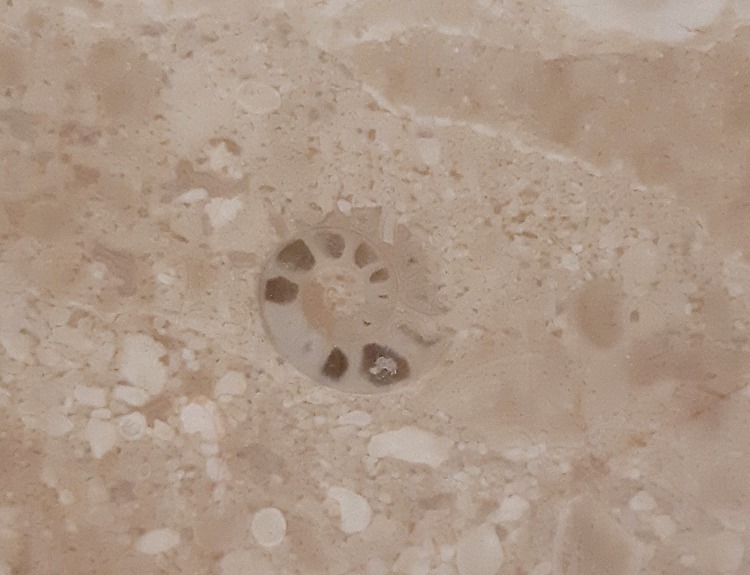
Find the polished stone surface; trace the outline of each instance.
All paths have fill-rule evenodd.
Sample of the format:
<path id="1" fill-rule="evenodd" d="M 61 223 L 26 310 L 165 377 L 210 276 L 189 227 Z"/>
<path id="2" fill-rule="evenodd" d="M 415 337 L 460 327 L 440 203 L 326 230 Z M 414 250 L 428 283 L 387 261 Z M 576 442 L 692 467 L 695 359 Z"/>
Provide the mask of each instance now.
<path id="1" fill-rule="evenodd" d="M 7 0 L 0 8 L 0 455 L 0 575 L 178 573 L 293 575 L 740 575 L 750 572 L 750 84 L 750 4 L 745 0 L 523 0 L 251 2 L 224 0 L 77 0 L 54 2 Z M 405 317 L 436 318 L 446 348 L 407 373 L 408 347 L 357 354 L 373 343 L 363 322 L 331 323 L 314 299 L 305 317 L 356 351 L 329 357 L 328 375 L 356 368 L 375 376 L 408 374 L 391 392 L 360 395 L 320 384 L 297 370 L 267 329 L 260 309 L 293 297 L 286 283 L 263 302 L 263 271 L 280 246 L 320 225 L 332 216 L 393 259 L 388 276 Z M 341 286 L 327 285 L 339 298 L 326 313 L 356 314 L 363 304 Z M 428 326 L 399 334 L 429 348 Z M 400 229 L 420 248 L 400 249 Z M 335 283 L 334 261 L 325 281 Z"/>

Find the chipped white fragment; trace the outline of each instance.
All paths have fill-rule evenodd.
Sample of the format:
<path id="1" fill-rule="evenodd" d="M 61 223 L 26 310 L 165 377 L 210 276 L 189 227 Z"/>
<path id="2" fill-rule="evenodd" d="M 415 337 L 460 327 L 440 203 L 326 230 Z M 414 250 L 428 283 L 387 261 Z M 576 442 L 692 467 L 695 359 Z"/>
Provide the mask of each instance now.
<path id="1" fill-rule="evenodd" d="M 183 431 L 189 434 L 200 434 L 204 440 L 214 442 L 218 439 L 220 430 L 215 404 L 212 402 L 208 402 L 204 405 L 191 403 L 183 407 L 180 413 L 180 418 Z"/>
<path id="2" fill-rule="evenodd" d="M 247 388 L 247 381 L 246 377 L 243 373 L 236 371 L 227 371 L 217 382 L 214 389 L 214 394 L 217 398 L 222 395 L 230 395 L 235 396 L 244 394 Z"/>
<path id="3" fill-rule="evenodd" d="M 139 407 L 145 404 L 149 399 L 148 393 L 142 389 L 137 387 L 125 385 L 119 385 L 115 387 L 114 394 L 114 399 L 135 407 Z"/>
<path id="4" fill-rule="evenodd" d="M 367 500 L 360 495 L 348 489 L 341 487 L 330 487 L 328 490 L 328 497 L 335 500 L 338 503 L 340 511 L 340 529 L 347 534 L 352 534 L 362 531 L 370 524 L 372 517 L 372 510 Z"/>
<path id="5" fill-rule="evenodd" d="M 428 465 L 436 468 L 449 458 L 453 443 L 450 439 L 438 436 L 433 433 L 411 426 L 407 426 L 398 430 L 383 432 L 372 437 L 368 445 L 368 453 L 371 457 L 378 458 L 390 457 L 411 463 L 419 463 Z"/>
<path id="6" fill-rule="evenodd" d="M 147 425 L 146 417 L 141 412 L 133 412 L 121 417 L 118 422 L 118 430 L 121 437 L 128 441 L 136 441 L 144 436 Z"/>
<path id="7" fill-rule="evenodd" d="M 213 228 L 218 229 L 224 226 L 234 220 L 242 207 L 242 201 L 237 197 L 229 199 L 219 198 L 215 198 L 209 201 L 205 207 L 205 211 Z"/>
<path id="8" fill-rule="evenodd" d="M 74 425 L 70 419 L 61 411 L 58 409 L 52 409 L 46 414 L 45 431 L 51 436 L 56 437 L 60 437 L 65 435 L 73 429 Z"/>
<path id="9" fill-rule="evenodd" d="M 503 564 L 504 556 L 500 541 L 493 525 L 485 523 L 465 532 L 458 541 L 456 561 L 458 569 L 460 575 L 495 575 Z"/>
<path id="10" fill-rule="evenodd" d="M 273 87 L 267 84 L 253 80 L 248 80 L 239 86 L 237 92 L 237 100 L 241 108 L 249 113 L 261 115 L 270 113 L 278 109 L 281 103 L 281 97 L 279 92 Z"/>
<path id="11" fill-rule="evenodd" d="M 561 264 L 564 269 L 575 272 L 580 270 L 580 266 L 578 257 L 572 253 L 564 253 L 561 259 Z"/>
<path id="12" fill-rule="evenodd" d="M 4 349 L 6 353 L 10 358 L 20 362 L 25 362 L 30 360 L 35 341 L 31 335 L 19 331 L 7 329 L 0 330 L 0 344 Z"/>
<path id="13" fill-rule="evenodd" d="M 352 425 L 358 427 L 367 427 L 372 421 L 372 417 L 366 412 L 359 410 L 354 410 L 339 417 L 337 421 L 340 425 Z"/>
<path id="14" fill-rule="evenodd" d="M 90 415 L 92 419 L 93 418 L 103 420 L 109 420 L 112 416 L 112 411 L 108 408 L 98 408 L 93 410 L 92 410 Z"/>
<path id="15" fill-rule="evenodd" d="M 208 191 L 204 188 L 194 188 L 185 192 L 176 198 L 176 201 L 188 205 L 190 205 L 203 200 L 208 197 Z"/>
<path id="16" fill-rule="evenodd" d="M 153 424 L 153 430 L 152 434 L 154 438 L 166 441 L 171 441 L 175 438 L 175 433 L 171 426 L 161 420 L 156 419 Z"/>
<path id="17" fill-rule="evenodd" d="M 511 495 L 503 500 L 498 510 L 493 513 L 488 520 L 494 523 L 501 523 L 518 521 L 526 512 L 529 508 L 529 502 L 523 498 L 517 495 Z"/>
<path id="18" fill-rule="evenodd" d="M 77 386 L 74 390 L 74 398 L 76 402 L 85 406 L 98 408 L 106 406 L 106 391 L 102 388 L 90 386 Z"/>
<path id="19" fill-rule="evenodd" d="M 188 348 L 184 348 L 182 351 L 182 358 L 187 368 L 192 371 L 197 371 L 199 368 L 199 363 L 196 358 L 195 353 L 192 349 Z"/>
<path id="20" fill-rule="evenodd" d="M 273 507 L 267 507 L 256 512 L 253 518 L 251 527 L 253 535 L 260 545 L 264 547 L 273 547 L 279 545 L 284 539 L 286 532 L 286 521 L 281 511 Z"/>
<path id="21" fill-rule="evenodd" d="M 677 532 L 677 525 L 671 517 L 667 515 L 659 515 L 654 517 L 651 522 L 652 528 L 654 532 L 660 540 L 665 541 L 672 537 Z"/>
<path id="22" fill-rule="evenodd" d="M 71 505 L 75 502 L 75 498 L 73 494 L 70 490 L 66 489 L 61 489 L 58 494 L 58 500 L 61 505 L 67 506 Z"/>
<path id="23" fill-rule="evenodd" d="M 206 461 L 206 474 L 212 481 L 216 482 L 228 480 L 230 476 L 229 470 L 222 460 L 217 457 L 209 457 Z"/>
<path id="24" fill-rule="evenodd" d="M 147 555 L 156 555 L 167 551 L 177 546 L 180 542 L 180 535 L 175 531 L 169 528 L 153 529 L 138 539 L 135 545 L 136 549 L 140 552 Z"/>
<path id="25" fill-rule="evenodd" d="M 345 199 L 339 199 L 337 202 L 337 207 L 340 212 L 345 215 L 350 215 L 352 210 L 352 206 L 351 202 Z"/>
<path id="26" fill-rule="evenodd" d="M 117 439 L 117 431 L 115 427 L 111 422 L 97 419 L 91 419 L 87 425 L 86 432 L 87 439 L 93 456 L 98 459 L 102 457 L 112 449 L 116 443 Z"/>
<path id="27" fill-rule="evenodd" d="M 440 546 L 439 552 L 440 558 L 443 562 L 447 562 L 452 560 L 455 556 L 456 550 L 454 546 L 450 545 L 444 545 L 446 544 Z"/>
<path id="28" fill-rule="evenodd" d="M 640 491 L 630 499 L 629 504 L 630 509 L 637 511 L 647 511 L 656 508 L 656 502 L 651 495 L 644 491 Z"/>
<path id="29" fill-rule="evenodd" d="M 166 355 L 166 350 L 162 344 L 145 334 L 129 334 L 124 338 L 123 346 L 120 356 L 120 374 L 128 382 L 152 395 L 157 395 L 163 391 L 167 377 L 166 366 L 161 362 L 161 358 Z"/>
<path id="30" fill-rule="evenodd" d="M 173 285 L 175 282 L 177 277 L 175 271 L 171 269 L 165 270 L 167 271 L 157 273 L 156 278 L 161 284 L 166 285 Z"/>

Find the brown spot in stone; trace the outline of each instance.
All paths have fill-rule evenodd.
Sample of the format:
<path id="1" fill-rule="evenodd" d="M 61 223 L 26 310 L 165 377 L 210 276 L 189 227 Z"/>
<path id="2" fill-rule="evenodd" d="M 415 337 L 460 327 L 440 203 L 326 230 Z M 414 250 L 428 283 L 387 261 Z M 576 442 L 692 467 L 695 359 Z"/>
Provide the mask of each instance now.
<path id="1" fill-rule="evenodd" d="M 362 242 L 357 248 L 354 255 L 354 261 L 358 268 L 363 268 L 373 263 L 377 262 L 379 258 L 373 248 L 369 244 Z"/>
<path id="2" fill-rule="evenodd" d="M 385 268 L 381 268 L 372 273 L 369 279 L 370 282 L 375 283 L 381 283 L 386 281 L 389 279 L 390 275 L 389 271 Z"/>
<path id="3" fill-rule="evenodd" d="M 0 85 L 4 88 L 10 86 L 15 86 L 23 82 L 24 78 L 24 64 L 19 50 L 7 45 L 0 45 Z"/>
<path id="4" fill-rule="evenodd" d="M 331 232 L 324 232 L 319 235 L 319 239 L 321 240 L 324 249 L 328 255 L 335 259 L 339 258 L 343 255 L 346 245 L 344 238 L 339 234 Z"/>
<path id="5" fill-rule="evenodd" d="M 107 39 L 99 42 L 92 47 L 86 67 L 88 79 L 97 96 L 100 107 L 106 115 L 114 118 L 147 121 L 153 116 L 160 91 L 166 84 L 166 75 L 158 64 L 150 60 L 146 54 L 139 51 L 131 40 L 115 40 Z"/>
<path id="6" fill-rule="evenodd" d="M 303 240 L 299 239 L 290 243 L 281 250 L 277 256 L 277 260 L 281 263 L 294 270 L 310 271 L 315 264 L 315 258 L 309 248 Z"/>
<path id="7" fill-rule="evenodd" d="M 338 348 L 334 348 L 329 355 L 322 370 L 323 375 L 334 380 L 339 380 L 346 372 L 349 366 L 349 362 L 345 354 Z"/>
<path id="8" fill-rule="evenodd" d="M 612 281 L 599 279 L 588 282 L 582 287 L 578 295 L 574 310 L 576 322 L 581 333 L 589 342 L 598 347 L 603 348 L 610 348 L 618 341 L 622 334 L 621 307 L 621 294 L 619 289 Z"/>
<path id="9" fill-rule="evenodd" d="M 264 296 L 265 300 L 275 303 L 282 304 L 292 303 L 297 298 L 299 291 L 299 286 L 295 283 L 283 277 L 279 276 L 266 281 Z"/>
<path id="10" fill-rule="evenodd" d="M 100 177 L 100 170 L 83 165 L 77 164 L 73 166 L 76 186 L 87 187 L 96 183 L 97 183 Z"/>

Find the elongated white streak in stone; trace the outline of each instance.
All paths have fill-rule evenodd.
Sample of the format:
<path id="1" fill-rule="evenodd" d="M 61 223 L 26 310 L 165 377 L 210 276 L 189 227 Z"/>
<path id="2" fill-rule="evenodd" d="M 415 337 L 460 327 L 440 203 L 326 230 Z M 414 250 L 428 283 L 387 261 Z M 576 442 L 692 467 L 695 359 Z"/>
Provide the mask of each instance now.
<path id="1" fill-rule="evenodd" d="M 372 437 L 368 446 L 368 453 L 371 457 L 380 458 L 389 457 L 412 463 L 425 464 L 436 468 L 449 458 L 453 445 L 451 440 L 412 426 L 407 426 L 400 429 L 381 433 Z"/>

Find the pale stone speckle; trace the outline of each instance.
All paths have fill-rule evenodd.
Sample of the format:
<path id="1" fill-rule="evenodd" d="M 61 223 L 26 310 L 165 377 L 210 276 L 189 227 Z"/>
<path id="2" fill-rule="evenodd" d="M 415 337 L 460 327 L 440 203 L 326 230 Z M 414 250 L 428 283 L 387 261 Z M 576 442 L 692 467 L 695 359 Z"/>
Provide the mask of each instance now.
<path id="1" fill-rule="evenodd" d="M 377 458 L 390 457 L 412 463 L 425 464 L 436 468 L 449 458 L 454 444 L 451 440 L 412 426 L 407 426 L 397 430 L 384 432 L 371 437 L 368 447 L 369 456 Z"/>
<path id="2" fill-rule="evenodd" d="M 178 533 L 172 529 L 168 528 L 160 528 L 149 531 L 138 539 L 135 545 L 136 549 L 140 552 L 147 555 L 155 555 L 166 552 L 180 544 L 180 537 Z"/>
<path id="3" fill-rule="evenodd" d="M 99 459 L 111 451 L 117 441 L 117 429 L 111 422 L 92 418 L 89 421 L 86 428 L 86 435 L 93 457 Z"/>
<path id="4" fill-rule="evenodd" d="M 332 498 L 338 503 L 340 518 L 340 528 L 344 533 L 349 534 L 357 533 L 364 530 L 370 523 L 372 516 L 372 510 L 367 500 L 357 493 L 342 487 L 330 487 L 328 490 L 328 497 Z"/>
<path id="5" fill-rule="evenodd" d="M 629 502 L 629 507 L 635 511 L 646 511 L 654 509 L 656 506 L 656 502 L 651 495 L 644 491 L 640 491 L 631 498 Z"/>
<path id="6" fill-rule="evenodd" d="M 217 382 L 214 389 L 214 395 L 217 397 L 224 395 L 230 395 L 235 396 L 244 394 L 247 388 L 247 379 L 243 373 L 236 371 L 227 371 Z"/>
<path id="7" fill-rule="evenodd" d="M 504 560 L 504 553 L 498 536 L 493 525 L 485 523 L 468 530 L 461 535 L 458 543 L 456 561 L 460 575 L 494 575 L 499 572 Z"/>
<path id="8" fill-rule="evenodd" d="M 283 514 L 279 509 L 273 507 L 269 507 L 260 510 L 255 513 L 253 517 L 251 527 L 253 535 L 258 543 L 264 547 L 274 547 L 280 544 L 284 539 L 287 527 L 286 520 Z"/>
<path id="9" fill-rule="evenodd" d="M 163 390 L 166 383 L 167 373 L 166 367 L 162 362 L 161 358 L 167 354 L 163 345 L 155 340 L 149 335 L 138 333 L 125 336 L 120 356 L 120 373 L 123 378 L 134 386 L 142 389 L 151 395 L 158 395 Z"/>
<path id="10" fill-rule="evenodd" d="M 205 210 L 211 224 L 214 229 L 221 228 L 234 220 L 242 207 L 242 201 L 236 197 L 231 199 L 217 198 L 212 199 L 205 205 Z"/>

